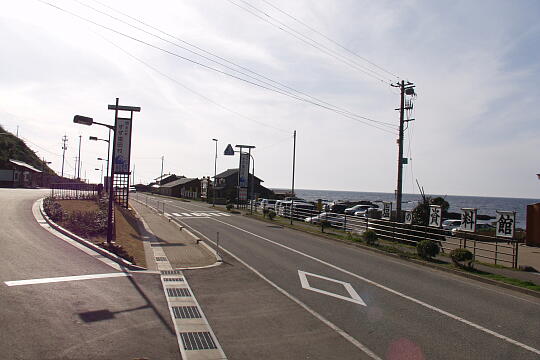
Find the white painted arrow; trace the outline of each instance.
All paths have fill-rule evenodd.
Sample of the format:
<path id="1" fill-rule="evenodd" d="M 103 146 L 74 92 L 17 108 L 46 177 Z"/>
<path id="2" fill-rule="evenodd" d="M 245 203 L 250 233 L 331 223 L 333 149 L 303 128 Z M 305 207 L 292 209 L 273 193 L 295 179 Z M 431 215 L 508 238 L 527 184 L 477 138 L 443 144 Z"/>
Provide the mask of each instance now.
<path id="1" fill-rule="evenodd" d="M 298 270 L 298 273 L 300 278 L 301 284 L 304 289 L 309 290 L 320 293 L 337 298 L 355 303 L 365 306 L 367 305 L 350 284 L 342 281 L 333 279 L 319 275 L 311 273 Z M 316 288 L 312 287 L 307 279 L 307 275 L 318 278 L 337 283 L 343 285 L 346 290 L 349 293 L 350 297 L 343 296 L 338 294 Z"/>

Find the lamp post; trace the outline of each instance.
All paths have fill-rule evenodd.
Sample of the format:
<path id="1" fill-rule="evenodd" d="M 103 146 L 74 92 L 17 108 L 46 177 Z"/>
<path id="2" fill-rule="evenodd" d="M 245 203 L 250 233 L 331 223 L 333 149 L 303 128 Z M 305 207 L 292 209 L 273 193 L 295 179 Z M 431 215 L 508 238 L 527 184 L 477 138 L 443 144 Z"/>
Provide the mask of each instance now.
<path id="1" fill-rule="evenodd" d="M 112 180 L 114 171 L 111 167 L 111 176 L 109 179 L 109 202 L 108 211 L 107 234 L 107 242 L 109 245 L 112 241 L 113 235 L 112 213 L 113 205 L 113 182 Z M 73 122 L 84 125 L 90 126 L 94 124 L 104 126 L 115 132 L 116 129 L 115 126 L 97 122 L 92 119 L 92 118 L 79 115 L 75 115 Z"/>
<path id="2" fill-rule="evenodd" d="M 255 164 L 254 157 L 250 154 L 249 154 L 253 162 L 252 171 L 252 177 L 250 185 L 251 185 L 251 197 L 250 212 L 251 216 L 253 214 L 253 210 L 254 194 L 254 185 L 255 179 L 254 174 Z"/>
<path id="3" fill-rule="evenodd" d="M 216 184 L 217 166 L 217 155 L 218 139 L 213 138 L 212 140 L 215 142 L 215 157 L 214 172 L 213 191 L 213 205 L 211 206 L 215 207 L 216 188 Z"/>
<path id="4" fill-rule="evenodd" d="M 110 136 L 111 130 L 109 127 L 109 139 L 107 140 L 99 138 L 92 136 L 89 137 L 89 140 L 98 141 L 103 141 L 108 143 L 107 158 L 106 160 L 107 164 L 106 175 L 108 179 L 109 173 L 109 168 L 110 150 Z M 99 160 L 104 160 L 106 159 L 100 158 L 96 158 Z"/>

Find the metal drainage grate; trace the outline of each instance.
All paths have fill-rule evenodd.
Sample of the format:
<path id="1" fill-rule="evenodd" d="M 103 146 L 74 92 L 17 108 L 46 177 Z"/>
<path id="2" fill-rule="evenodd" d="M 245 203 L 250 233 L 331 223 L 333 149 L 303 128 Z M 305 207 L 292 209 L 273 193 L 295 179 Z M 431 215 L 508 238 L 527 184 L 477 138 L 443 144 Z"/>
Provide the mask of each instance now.
<path id="1" fill-rule="evenodd" d="M 182 274 L 181 270 L 164 270 L 160 272 L 162 273 L 160 274 L 165 275 L 171 275 Z"/>
<path id="2" fill-rule="evenodd" d="M 165 257 L 163 257 L 157 256 L 159 257 L 155 257 L 156 261 L 167 261 L 169 260 Z"/>
<path id="3" fill-rule="evenodd" d="M 181 282 L 185 280 L 182 278 L 164 278 L 163 280 L 167 282 Z"/>
<path id="4" fill-rule="evenodd" d="M 167 292 L 169 297 L 187 297 L 191 296 L 189 289 L 185 288 L 167 288 Z"/>
<path id="5" fill-rule="evenodd" d="M 217 347 L 210 333 L 211 332 L 183 332 L 185 333 L 180 333 L 182 341 L 184 345 L 184 350 L 194 350 L 213 349 L 217 349 Z"/>
<path id="6" fill-rule="evenodd" d="M 174 306 L 172 307 L 175 318 L 180 319 L 193 319 L 202 318 L 202 317 L 197 307 L 198 306 Z"/>

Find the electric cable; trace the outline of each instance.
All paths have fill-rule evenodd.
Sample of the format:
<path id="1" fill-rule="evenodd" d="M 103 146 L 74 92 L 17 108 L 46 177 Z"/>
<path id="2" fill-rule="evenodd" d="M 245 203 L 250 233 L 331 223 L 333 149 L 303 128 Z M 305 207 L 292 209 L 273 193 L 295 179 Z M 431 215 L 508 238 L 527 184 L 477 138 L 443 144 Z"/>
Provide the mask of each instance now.
<path id="1" fill-rule="evenodd" d="M 87 22 L 110 31 L 127 38 L 160 51 L 164 52 L 175 57 L 195 64 L 207 69 L 236 79 L 264 89 L 278 93 L 293 98 L 297 100 L 306 102 L 314 105 L 337 113 L 343 116 L 386 132 L 394 134 L 394 132 L 388 130 L 358 119 L 343 112 L 316 102 L 296 96 L 292 94 L 282 91 L 270 88 L 265 86 L 215 68 L 201 63 L 160 47 L 139 39 L 133 36 L 124 33 L 79 15 L 43 0 L 35 0 Z M 370 121 L 379 123 L 378 121 L 363 117 L 357 116 Z"/>

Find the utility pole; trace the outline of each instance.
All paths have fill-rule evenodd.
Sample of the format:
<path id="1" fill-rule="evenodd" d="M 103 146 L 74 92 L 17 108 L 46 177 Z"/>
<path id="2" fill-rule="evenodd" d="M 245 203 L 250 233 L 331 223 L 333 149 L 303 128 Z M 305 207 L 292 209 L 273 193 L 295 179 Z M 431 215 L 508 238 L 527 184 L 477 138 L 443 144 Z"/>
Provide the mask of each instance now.
<path id="1" fill-rule="evenodd" d="M 295 186 L 294 188 L 295 180 L 295 159 L 296 139 L 296 130 L 294 130 L 293 137 L 293 160 L 292 175 L 292 179 L 291 196 L 292 194 L 291 208 L 290 215 L 291 213 L 290 223 L 292 226 L 293 222 L 293 210 L 295 193 L 294 192 Z"/>
<path id="2" fill-rule="evenodd" d="M 66 143 L 68 140 L 67 135 L 64 135 L 62 139 L 63 143 L 62 148 L 63 152 L 62 159 L 62 165 L 61 176 L 63 179 L 64 173 L 64 169 L 65 151 L 67 150 L 67 146 Z"/>
<path id="3" fill-rule="evenodd" d="M 162 156 L 161 159 L 161 174 L 159 184 L 161 186 L 163 178 L 163 170 L 164 156 Z"/>
<path id="4" fill-rule="evenodd" d="M 81 147 L 82 135 L 79 135 L 79 144 L 78 161 L 78 166 L 77 175 L 77 179 L 80 180 L 80 164 L 81 160 L 80 157 Z"/>
<path id="5" fill-rule="evenodd" d="M 397 179 L 396 202 L 396 221 L 401 222 L 402 218 L 401 214 L 402 204 L 402 187 L 403 165 L 403 157 L 404 123 L 415 119 L 405 119 L 405 110 L 412 110 L 413 107 L 412 100 L 406 100 L 405 95 L 416 96 L 414 89 L 414 84 L 408 81 L 406 83 L 403 79 L 402 81 L 391 85 L 391 86 L 400 88 L 400 108 L 394 110 L 400 111 L 400 119 L 398 145 L 398 174 Z"/>

